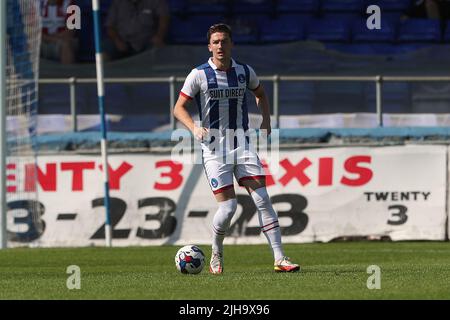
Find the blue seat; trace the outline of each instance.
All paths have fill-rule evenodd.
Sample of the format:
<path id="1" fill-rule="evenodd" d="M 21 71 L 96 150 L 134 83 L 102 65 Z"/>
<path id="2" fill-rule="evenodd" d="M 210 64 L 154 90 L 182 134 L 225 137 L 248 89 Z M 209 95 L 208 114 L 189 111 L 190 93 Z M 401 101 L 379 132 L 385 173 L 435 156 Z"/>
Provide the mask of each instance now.
<path id="1" fill-rule="evenodd" d="M 396 25 L 391 23 L 387 21 L 383 22 L 382 20 L 382 25 L 381 29 L 374 29 L 372 30 L 367 28 L 366 21 L 365 19 L 353 22 L 352 29 L 353 42 L 357 43 L 366 42 L 382 42 L 393 43 L 396 38 Z"/>
<path id="2" fill-rule="evenodd" d="M 320 1 L 318 0 L 278 0 L 276 9 L 278 13 L 292 13 L 297 12 L 308 13 L 312 13 L 317 14 L 319 11 L 320 5 Z"/>
<path id="3" fill-rule="evenodd" d="M 359 12 L 325 12 L 321 15 L 321 19 L 326 20 L 335 20 L 344 21 L 348 23 L 352 23 L 356 20 L 359 20 L 363 18 L 363 15 Z"/>
<path id="4" fill-rule="evenodd" d="M 307 28 L 306 39 L 328 42 L 349 42 L 351 37 L 350 34 L 350 26 L 348 22 L 339 20 L 331 20 L 315 19 L 307 23 Z"/>
<path id="5" fill-rule="evenodd" d="M 260 27 L 266 20 L 265 15 L 257 14 L 251 15 L 235 15 L 229 22 L 231 28 L 233 32 L 233 42 L 239 44 L 255 44 L 259 41 Z"/>
<path id="6" fill-rule="evenodd" d="M 192 16 L 188 19 L 181 19 L 177 17 L 172 17 L 171 22 L 169 29 L 169 42 L 176 44 L 207 44 L 206 33 L 209 27 L 214 24 L 219 22 L 223 22 L 224 20 L 223 16 L 217 15 L 209 15 L 207 16 Z"/>
<path id="7" fill-rule="evenodd" d="M 254 14 L 261 13 L 270 15 L 274 12 L 274 7 L 271 0 L 234 0 L 232 3 L 232 10 L 234 14 L 247 13 Z"/>
<path id="8" fill-rule="evenodd" d="M 168 0 L 168 4 L 170 12 L 174 14 L 179 14 L 186 13 L 188 9 L 188 5 L 187 1 L 183 0 Z"/>
<path id="9" fill-rule="evenodd" d="M 364 1 L 362 0 L 322 0 L 322 4 L 321 8 L 322 12 L 361 12 L 363 11 Z"/>
<path id="10" fill-rule="evenodd" d="M 450 42 L 450 20 L 447 20 L 447 24 L 445 30 L 443 39 L 446 43 Z"/>
<path id="11" fill-rule="evenodd" d="M 380 7 L 382 14 L 388 12 L 386 11 L 390 12 L 395 11 L 404 13 L 407 9 L 411 6 L 412 2 L 411 0 L 365 0 L 365 4 L 364 7 L 366 8 L 371 5 L 377 5 Z"/>
<path id="12" fill-rule="evenodd" d="M 259 40 L 259 34 L 257 30 L 253 29 L 253 30 L 249 32 L 237 33 L 233 34 L 233 42 L 237 44 L 257 44 Z"/>
<path id="13" fill-rule="evenodd" d="M 282 42 L 304 40 L 304 34 L 303 21 L 301 15 L 289 15 L 281 15 L 276 19 L 271 20 L 267 20 L 261 27 L 261 31 L 260 40 L 267 43 L 274 42 Z"/>
<path id="14" fill-rule="evenodd" d="M 188 0 L 188 11 L 189 13 L 198 14 L 202 13 L 203 14 L 215 13 L 216 14 L 223 14 L 227 12 L 229 7 L 227 1 L 223 0 Z"/>
<path id="15" fill-rule="evenodd" d="M 398 36 L 397 41 L 402 43 L 409 42 L 441 42 L 441 29 L 439 20 L 425 19 L 407 19 L 400 24 L 399 28 L 399 32 Z"/>
<path id="16" fill-rule="evenodd" d="M 383 27 L 384 22 L 386 22 L 393 23 L 398 25 L 400 23 L 401 19 L 400 19 L 403 14 L 404 13 L 398 12 L 382 12 L 381 17 L 381 27 Z"/>

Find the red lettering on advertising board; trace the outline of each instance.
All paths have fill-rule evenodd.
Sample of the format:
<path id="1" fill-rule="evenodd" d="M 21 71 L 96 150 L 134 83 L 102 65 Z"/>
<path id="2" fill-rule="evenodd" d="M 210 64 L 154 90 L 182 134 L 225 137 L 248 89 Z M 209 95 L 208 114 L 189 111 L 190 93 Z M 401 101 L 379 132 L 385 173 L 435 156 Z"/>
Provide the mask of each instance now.
<path id="1" fill-rule="evenodd" d="M 25 164 L 25 184 L 24 188 L 26 192 L 32 192 L 36 191 L 36 187 L 37 181 L 44 191 L 56 191 L 57 185 L 57 170 L 56 172 L 57 167 L 56 163 L 47 163 L 46 166 L 46 172 L 44 173 L 37 165 L 33 164 Z"/>
<path id="2" fill-rule="evenodd" d="M 319 161 L 319 183 L 318 181 L 319 186 L 328 186 L 332 185 L 333 181 L 333 158 L 326 157 L 328 158 L 320 158 Z"/>
<path id="3" fill-rule="evenodd" d="M 361 186 L 367 184 L 373 177 L 373 172 L 371 168 L 360 166 L 364 163 L 371 164 L 371 156 L 366 156 L 358 155 L 347 158 L 344 163 L 344 169 L 347 174 L 353 174 L 353 176 L 344 175 L 338 180 L 342 185 L 351 186 Z M 288 185 L 293 179 L 298 181 L 303 186 L 308 185 L 312 180 L 312 176 L 313 172 L 306 173 L 306 170 L 314 163 L 307 158 L 304 158 L 296 164 L 292 164 L 288 157 L 279 162 L 286 173 L 277 181 L 284 186 Z M 317 186 L 332 186 L 334 181 L 335 158 L 329 157 L 323 157 L 318 159 L 317 182 Z M 271 186 L 276 183 L 271 175 L 266 186 Z M 269 169 L 265 166 L 266 174 L 270 174 Z"/>
<path id="4" fill-rule="evenodd" d="M 312 180 L 303 172 L 313 163 L 309 159 L 305 158 L 295 165 L 292 165 L 289 159 L 285 159 L 280 162 L 281 166 L 285 169 L 286 173 L 279 181 L 285 187 L 293 178 L 297 179 L 302 185 L 306 185 Z"/>
<path id="5" fill-rule="evenodd" d="M 95 162 L 67 162 L 65 163 L 61 163 L 61 170 L 64 171 L 72 171 L 72 191 L 82 191 L 83 189 L 83 171 L 86 170 L 91 170 L 95 169 Z"/>
<path id="6" fill-rule="evenodd" d="M 112 190 L 120 190 L 120 179 L 129 171 L 134 167 L 125 161 L 115 170 L 109 165 L 108 164 L 108 169 L 110 188 Z M 103 165 L 99 165 L 100 170 L 103 171 Z"/>
<path id="7" fill-rule="evenodd" d="M 17 190 L 17 186 L 13 184 L 16 182 L 16 171 L 15 173 L 16 168 L 16 164 L 7 164 L 6 167 L 7 181 L 6 192 L 9 193 L 15 193 Z"/>
<path id="8" fill-rule="evenodd" d="M 357 166 L 361 163 L 371 163 L 371 156 L 353 156 L 345 161 L 344 166 L 345 170 L 350 173 L 358 175 L 358 177 L 354 179 L 348 178 L 346 176 L 342 177 L 341 182 L 342 184 L 350 186 L 359 186 L 363 185 L 367 183 L 371 180 L 373 176 L 373 171 L 369 168 Z"/>
<path id="9" fill-rule="evenodd" d="M 164 183 L 155 182 L 154 188 L 158 190 L 172 190 L 176 189 L 181 186 L 184 177 L 180 174 L 183 168 L 183 164 L 172 161 L 160 161 L 155 164 L 155 168 L 161 168 L 166 167 L 170 169 L 170 171 L 161 173 L 161 178 L 165 177 L 170 178 L 170 182 Z"/>

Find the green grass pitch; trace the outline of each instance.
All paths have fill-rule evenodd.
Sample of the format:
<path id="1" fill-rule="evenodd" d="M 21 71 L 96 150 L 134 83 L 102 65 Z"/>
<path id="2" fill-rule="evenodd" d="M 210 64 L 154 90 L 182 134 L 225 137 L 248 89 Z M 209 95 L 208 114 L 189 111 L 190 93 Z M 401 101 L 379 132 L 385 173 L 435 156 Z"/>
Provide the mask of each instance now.
<path id="1" fill-rule="evenodd" d="M 338 242 L 334 243 L 294 244 L 285 245 L 286 254 L 303 267 L 300 273 L 278 274 L 273 272 L 271 255 L 267 245 L 225 246 L 225 274 L 217 276 L 208 274 L 208 264 L 199 275 L 182 275 L 175 269 L 174 256 L 179 246 L 111 248 L 78 248 L 32 249 L 21 248 L 0 250 L 0 299 L 108 299 L 221 300 L 252 299 L 265 300 L 334 299 L 450 299 L 450 244 L 446 242 Z M 71 275 L 66 272 L 69 265 L 78 265 L 81 271 L 81 289 L 69 290 L 65 284 Z M 381 288 L 369 290 L 366 285 L 371 274 L 366 273 L 369 265 L 378 265 L 381 270 Z M 205 252 L 209 262 L 210 252 L 209 246 L 201 245 Z"/>

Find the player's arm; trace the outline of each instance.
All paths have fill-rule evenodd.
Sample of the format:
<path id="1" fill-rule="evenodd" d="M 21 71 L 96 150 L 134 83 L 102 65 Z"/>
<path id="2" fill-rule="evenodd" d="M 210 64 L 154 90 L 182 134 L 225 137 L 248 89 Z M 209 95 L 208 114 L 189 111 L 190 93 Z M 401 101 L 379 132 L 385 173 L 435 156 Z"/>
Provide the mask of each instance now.
<path id="1" fill-rule="evenodd" d="M 179 121 L 191 131 L 196 139 L 201 140 L 207 135 L 208 129 L 201 127 L 197 127 L 194 122 L 191 116 L 187 110 L 187 107 L 191 99 L 185 95 L 180 94 L 178 99 L 175 105 L 173 110 L 173 114 L 178 121 Z"/>
<path id="2" fill-rule="evenodd" d="M 262 85 L 260 83 L 257 88 L 253 90 L 252 90 L 254 94 L 256 99 L 256 103 L 262 114 L 263 119 L 261 124 L 260 129 L 267 130 L 267 134 L 270 135 L 271 131 L 270 112 L 270 107 L 268 99 L 264 89 Z"/>
<path id="3" fill-rule="evenodd" d="M 187 107 L 195 95 L 199 93 L 200 87 L 198 76 L 198 70 L 194 69 L 189 73 L 186 79 L 177 101 L 173 109 L 173 113 L 176 119 L 179 121 L 190 130 L 196 139 L 202 141 L 204 137 L 208 134 L 208 129 L 201 127 L 196 126 L 191 116 L 187 110 Z"/>

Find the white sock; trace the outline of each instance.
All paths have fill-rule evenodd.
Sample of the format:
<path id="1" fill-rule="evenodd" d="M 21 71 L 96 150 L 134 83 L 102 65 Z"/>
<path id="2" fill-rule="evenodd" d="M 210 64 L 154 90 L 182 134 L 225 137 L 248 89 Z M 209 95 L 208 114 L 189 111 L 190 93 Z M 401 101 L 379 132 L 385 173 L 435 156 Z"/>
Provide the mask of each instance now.
<path id="1" fill-rule="evenodd" d="M 218 253 L 223 254 L 223 243 L 225 236 L 225 234 L 229 227 L 233 216 L 237 208 L 237 201 L 235 198 L 223 202 L 219 202 L 219 207 L 213 219 L 212 230 L 213 228 L 213 238 L 212 249 L 213 253 Z"/>
<path id="2" fill-rule="evenodd" d="M 273 256 L 275 261 L 281 260 L 284 256 L 284 252 L 282 246 L 281 233 L 278 220 L 278 216 L 273 207 L 266 189 L 267 188 L 263 187 L 252 192 L 251 195 L 258 210 L 259 221 L 262 231 L 266 237 L 271 247 Z"/>

